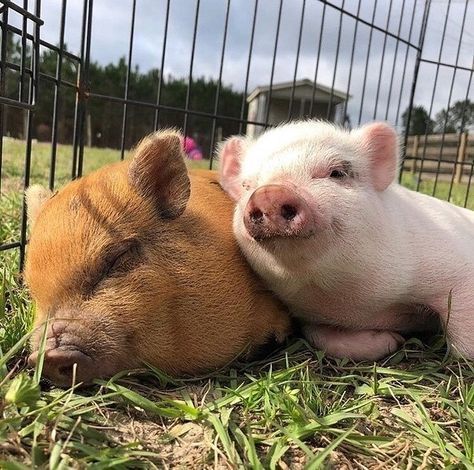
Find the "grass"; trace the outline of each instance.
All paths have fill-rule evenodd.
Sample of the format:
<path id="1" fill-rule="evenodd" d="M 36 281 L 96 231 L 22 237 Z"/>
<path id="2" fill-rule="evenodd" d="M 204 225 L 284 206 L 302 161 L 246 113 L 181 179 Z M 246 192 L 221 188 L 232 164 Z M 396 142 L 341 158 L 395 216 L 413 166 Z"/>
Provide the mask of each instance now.
<path id="1" fill-rule="evenodd" d="M 0 252 L 0 344 L 4 354 L 0 356 L 0 468 L 155 468 L 170 467 L 193 468 L 417 468 L 474 468 L 474 364 L 447 358 L 443 338 L 434 338 L 428 346 L 412 338 L 401 351 L 385 361 L 375 364 L 326 359 L 321 353 L 312 350 L 299 339 L 264 360 L 248 364 L 237 364 L 204 377 L 188 380 L 171 378 L 152 368 L 122 373 L 108 381 L 98 381 L 90 390 L 59 390 L 41 379 L 41 370 L 32 371 L 25 367 L 28 334 L 34 309 L 17 273 L 17 250 Z M 4 149 L 3 185 L 0 203 L 0 243 L 17 240 L 21 209 L 22 143 L 7 139 Z M 36 144 L 32 166 L 32 182 L 48 182 L 49 144 Z M 85 149 L 85 172 L 120 158 L 115 150 Z M 68 180 L 71 152 L 70 146 L 59 147 L 57 183 Z M 458 186 L 452 195 L 461 201 L 466 187 Z M 423 182 L 422 189 L 429 192 L 431 182 Z M 440 182 L 439 190 L 446 190 L 448 183 Z M 406 174 L 404 184 L 415 184 Z"/>
<path id="2" fill-rule="evenodd" d="M 443 200 L 448 200 L 452 203 L 460 206 L 464 206 L 474 211 L 474 192 L 472 186 L 467 183 L 469 178 L 467 174 L 464 177 L 464 181 L 460 183 L 454 183 L 450 195 L 451 175 L 442 175 L 435 186 L 435 182 L 433 176 L 429 175 L 425 178 L 425 174 L 420 183 L 419 191 L 425 194 L 436 197 Z M 402 184 L 409 189 L 416 190 L 418 185 L 419 173 L 413 174 L 407 171 L 403 173 L 402 180 Z"/>
<path id="3" fill-rule="evenodd" d="M 23 188 L 24 162 L 26 143 L 16 139 L 4 138 L 2 169 L 2 193 L 7 194 L 13 191 L 18 192 Z M 33 143 L 30 174 L 31 182 L 48 185 L 51 163 L 51 143 Z M 119 161 L 120 157 L 120 151 L 115 149 L 84 148 L 83 173 L 87 174 L 107 164 Z M 56 186 L 60 186 L 70 180 L 72 171 L 73 148 L 69 145 L 58 144 L 56 158 L 55 182 Z M 207 168 L 209 164 L 207 160 L 191 162 L 193 166 Z M 128 151 L 125 155 L 127 158 Z"/>

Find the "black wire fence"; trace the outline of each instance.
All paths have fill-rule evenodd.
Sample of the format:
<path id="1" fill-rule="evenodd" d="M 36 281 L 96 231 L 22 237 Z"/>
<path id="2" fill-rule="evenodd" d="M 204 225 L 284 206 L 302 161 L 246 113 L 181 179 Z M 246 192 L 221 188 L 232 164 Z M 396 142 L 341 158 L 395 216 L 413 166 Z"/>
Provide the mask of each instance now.
<path id="1" fill-rule="evenodd" d="M 59 144 L 69 144 L 71 180 L 83 174 L 85 158 L 94 158 L 88 147 L 116 147 L 118 158 L 123 158 L 132 144 L 147 132 L 163 127 L 178 126 L 185 135 L 195 136 L 211 169 L 216 142 L 234 133 L 258 134 L 265 128 L 293 118 L 314 117 L 331 120 L 349 128 L 375 119 L 386 120 L 398 127 L 405 150 L 400 180 L 416 190 L 426 189 L 440 196 L 471 207 L 470 190 L 474 172 L 473 145 L 468 133 L 474 127 L 474 104 L 472 98 L 474 4 L 468 0 L 384 0 L 156 0 L 130 0 L 118 2 L 103 0 L 0 0 L 1 33 L 0 82 L 0 196 L 8 193 L 9 170 L 4 168 L 6 138 L 21 138 L 25 144 L 21 162 L 22 190 L 30 184 L 31 164 L 37 139 L 50 142 L 48 185 L 52 190 L 57 183 L 57 164 Z M 0 251 L 18 249 L 22 266 L 27 239 L 26 212 L 23 206 L 18 238 L 1 244 Z M 127 41 L 126 51 L 117 66 L 105 65 L 104 53 L 109 50 L 102 29 L 110 40 Z M 148 68 L 140 59 L 147 29 L 142 25 L 144 17 L 155 26 Z M 44 40 L 43 31 L 52 15 L 58 26 L 53 39 Z M 75 50 L 67 45 L 67 31 L 72 25 L 80 37 Z M 120 28 L 113 25 L 111 8 L 123 18 Z M 203 68 L 203 57 L 216 65 L 212 70 Z"/>

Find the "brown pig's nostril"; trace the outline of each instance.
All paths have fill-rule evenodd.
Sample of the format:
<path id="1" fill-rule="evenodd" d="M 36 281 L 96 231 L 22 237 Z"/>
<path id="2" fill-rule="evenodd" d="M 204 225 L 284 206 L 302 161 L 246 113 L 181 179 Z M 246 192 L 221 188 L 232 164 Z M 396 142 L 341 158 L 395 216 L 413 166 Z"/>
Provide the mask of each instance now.
<path id="1" fill-rule="evenodd" d="M 259 223 L 263 221 L 263 212 L 257 208 L 250 213 L 250 217 L 251 221 L 255 223 Z"/>
<path id="2" fill-rule="evenodd" d="M 59 374 L 65 376 L 72 377 L 73 375 L 74 368 L 74 364 L 72 365 L 60 367 L 58 369 Z"/>
<path id="3" fill-rule="evenodd" d="M 281 216 L 288 221 L 292 221 L 296 216 L 298 212 L 296 208 L 294 206 L 290 205 L 283 205 L 281 208 Z"/>

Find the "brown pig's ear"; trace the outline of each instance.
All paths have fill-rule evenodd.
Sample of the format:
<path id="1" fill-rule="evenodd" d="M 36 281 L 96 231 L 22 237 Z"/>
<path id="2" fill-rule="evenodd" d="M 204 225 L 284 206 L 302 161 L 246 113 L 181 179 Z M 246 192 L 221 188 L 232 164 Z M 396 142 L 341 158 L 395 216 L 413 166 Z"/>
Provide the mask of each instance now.
<path id="1" fill-rule="evenodd" d="M 27 216 L 30 227 L 33 227 L 42 208 L 45 202 L 52 197 L 53 193 L 48 189 L 40 185 L 32 185 L 26 189 L 25 194 L 27 210 Z"/>
<path id="2" fill-rule="evenodd" d="M 129 183 L 142 195 L 153 199 L 161 217 L 171 219 L 179 217 L 185 209 L 190 195 L 190 183 L 182 151 L 181 137 L 177 132 L 169 131 L 153 133 L 142 140 L 136 149 L 129 167 Z"/>
<path id="3" fill-rule="evenodd" d="M 235 136 L 224 142 L 218 151 L 218 157 L 220 162 L 219 173 L 221 186 L 235 201 L 239 200 L 242 193 L 242 184 L 240 176 L 241 162 L 247 146 L 247 139 Z"/>
<path id="4" fill-rule="evenodd" d="M 376 122 L 367 125 L 356 131 L 357 139 L 362 141 L 363 151 L 367 153 L 369 158 L 369 167 L 370 175 L 374 188 L 378 191 L 384 191 L 394 180 L 397 174 L 399 162 L 399 145 L 398 136 L 394 128 L 388 124 L 383 122 Z"/>

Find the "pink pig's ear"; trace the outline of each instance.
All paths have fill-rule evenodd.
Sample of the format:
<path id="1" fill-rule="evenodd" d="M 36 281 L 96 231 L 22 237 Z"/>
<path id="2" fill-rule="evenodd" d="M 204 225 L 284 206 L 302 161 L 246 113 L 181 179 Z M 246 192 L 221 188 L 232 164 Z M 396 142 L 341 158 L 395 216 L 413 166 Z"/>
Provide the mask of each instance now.
<path id="1" fill-rule="evenodd" d="M 397 133 L 394 128 L 387 124 L 382 122 L 378 122 L 369 124 L 356 131 L 359 135 L 358 136 L 362 141 L 363 148 L 368 153 L 370 161 L 370 168 L 371 178 L 374 186 L 377 191 L 384 191 L 394 180 L 397 173 L 399 161 L 399 145 Z"/>
<path id="2" fill-rule="evenodd" d="M 235 201 L 239 200 L 242 193 L 242 188 L 240 176 L 241 164 L 243 155 L 247 146 L 247 140 L 242 137 L 232 137 L 224 142 L 218 151 L 220 163 L 219 173 L 221 186 Z"/>

